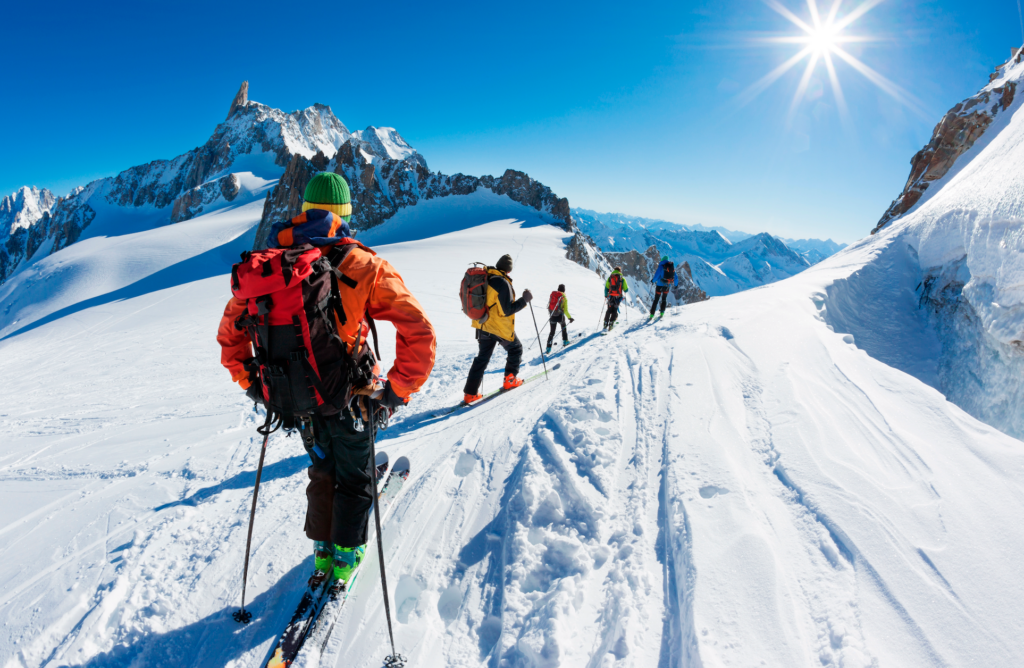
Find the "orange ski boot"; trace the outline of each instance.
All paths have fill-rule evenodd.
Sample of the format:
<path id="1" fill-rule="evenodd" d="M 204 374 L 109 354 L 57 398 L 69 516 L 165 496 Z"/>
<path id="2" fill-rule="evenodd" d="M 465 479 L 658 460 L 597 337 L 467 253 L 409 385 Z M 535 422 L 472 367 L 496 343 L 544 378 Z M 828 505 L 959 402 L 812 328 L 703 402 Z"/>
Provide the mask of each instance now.
<path id="1" fill-rule="evenodd" d="M 464 394 L 464 404 L 470 404 L 481 399 L 482 399 L 483 395 L 479 394 Z"/>
<path id="2" fill-rule="evenodd" d="M 503 390 L 508 390 L 513 389 L 522 385 L 524 381 L 521 379 L 516 378 L 514 374 L 508 374 L 505 378 L 503 384 Z"/>

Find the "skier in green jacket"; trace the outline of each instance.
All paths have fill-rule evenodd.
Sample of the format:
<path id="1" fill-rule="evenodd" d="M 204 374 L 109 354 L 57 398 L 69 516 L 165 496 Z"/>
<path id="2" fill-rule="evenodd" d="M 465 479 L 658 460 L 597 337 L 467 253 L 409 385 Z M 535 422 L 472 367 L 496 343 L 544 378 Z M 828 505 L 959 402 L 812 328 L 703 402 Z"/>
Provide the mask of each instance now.
<path id="1" fill-rule="evenodd" d="M 618 316 L 618 309 L 625 293 L 629 290 L 626 278 L 622 275 L 620 267 L 615 267 L 605 284 L 605 296 L 607 303 L 607 308 L 604 323 L 604 330 L 611 331 Z"/>
<path id="2" fill-rule="evenodd" d="M 564 346 L 569 344 L 566 327 L 566 318 L 571 324 L 574 320 L 569 313 L 567 305 L 567 298 L 565 295 L 565 284 L 560 284 L 557 290 L 551 293 L 548 306 L 550 329 L 549 337 L 547 341 L 547 346 L 546 353 L 550 353 L 557 328 L 560 324 L 562 336 Z"/>

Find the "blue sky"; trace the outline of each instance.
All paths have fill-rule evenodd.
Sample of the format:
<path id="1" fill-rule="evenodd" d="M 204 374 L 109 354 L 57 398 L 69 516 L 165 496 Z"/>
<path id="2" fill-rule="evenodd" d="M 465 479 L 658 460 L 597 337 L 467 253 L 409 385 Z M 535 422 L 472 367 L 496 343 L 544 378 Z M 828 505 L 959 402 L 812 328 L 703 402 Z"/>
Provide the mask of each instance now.
<path id="1" fill-rule="evenodd" d="M 36 184 L 63 194 L 73 187 L 150 160 L 173 157 L 205 142 L 222 118 L 241 80 L 250 80 L 250 98 L 286 110 L 327 103 L 350 129 L 392 125 L 425 156 L 432 170 L 482 175 L 517 168 L 542 181 L 575 206 L 772 234 L 853 241 L 868 232 L 905 183 L 911 158 L 949 107 L 977 91 L 1022 38 L 1016 0 L 994 0 L 982 9 L 968 0 L 884 0 L 846 30 L 877 41 L 845 46 L 849 52 L 920 100 L 918 112 L 899 103 L 840 60 L 835 67 L 849 107 L 849 123 L 842 123 L 823 64 L 816 69 L 802 104 L 788 113 L 804 67 L 797 66 L 751 102 L 740 105 L 741 92 L 798 51 L 796 45 L 766 45 L 755 38 L 799 31 L 760 0 L 693 2 L 341 3 L 193 3 L 8 3 L 0 59 L 4 94 L 0 124 L 5 129 L 0 174 L 0 194 Z M 779 0 L 801 18 L 810 16 L 804 0 Z M 861 3 L 844 0 L 840 17 Z"/>

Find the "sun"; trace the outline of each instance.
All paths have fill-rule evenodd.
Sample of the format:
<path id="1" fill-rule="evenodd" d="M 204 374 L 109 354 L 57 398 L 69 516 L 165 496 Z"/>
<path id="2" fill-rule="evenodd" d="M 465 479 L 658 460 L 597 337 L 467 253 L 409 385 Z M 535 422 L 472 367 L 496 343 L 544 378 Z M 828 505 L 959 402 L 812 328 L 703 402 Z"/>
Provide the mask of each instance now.
<path id="1" fill-rule="evenodd" d="M 812 30 L 807 37 L 807 42 L 817 53 L 822 54 L 831 50 L 833 46 L 839 43 L 839 37 L 831 26 L 821 26 Z"/>
<path id="2" fill-rule="evenodd" d="M 845 50 L 842 45 L 854 42 L 870 42 L 875 40 L 869 36 L 848 34 L 845 30 L 883 0 L 865 0 L 843 16 L 839 16 L 843 0 L 834 0 L 824 16 L 819 10 L 817 0 L 806 0 L 808 19 L 801 18 L 778 0 L 763 0 L 769 7 L 799 28 L 800 33 L 767 38 L 768 43 L 795 45 L 801 47 L 799 51 L 740 94 L 740 104 L 747 104 L 792 68 L 806 59 L 807 64 L 791 104 L 789 116 L 790 122 L 806 92 L 815 71 L 821 65 L 826 71 L 837 107 L 844 121 L 848 120 L 849 113 L 836 69 L 834 57 L 843 61 L 882 90 L 923 117 L 927 117 L 922 105 L 913 96 Z"/>

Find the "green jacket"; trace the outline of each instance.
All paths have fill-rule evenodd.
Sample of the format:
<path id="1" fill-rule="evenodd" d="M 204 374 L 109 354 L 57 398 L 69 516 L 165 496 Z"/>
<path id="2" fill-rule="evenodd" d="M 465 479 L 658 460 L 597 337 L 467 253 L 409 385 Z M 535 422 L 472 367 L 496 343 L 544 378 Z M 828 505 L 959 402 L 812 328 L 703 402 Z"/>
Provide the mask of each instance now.
<path id="1" fill-rule="evenodd" d="M 625 276 L 622 275 L 620 271 L 613 271 L 612 273 L 606 281 L 604 293 L 605 297 L 608 296 L 611 288 L 610 284 L 611 276 L 617 275 L 621 278 L 622 284 L 622 290 L 623 294 L 629 291 L 628 284 L 626 280 Z"/>
<path id="2" fill-rule="evenodd" d="M 560 303 L 560 307 L 556 310 L 561 310 L 564 314 L 567 319 L 572 319 L 567 307 L 567 297 L 563 294 L 565 293 L 561 293 Z M 553 311 L 550 315 L 554 316 L 555 312 Z"/>

